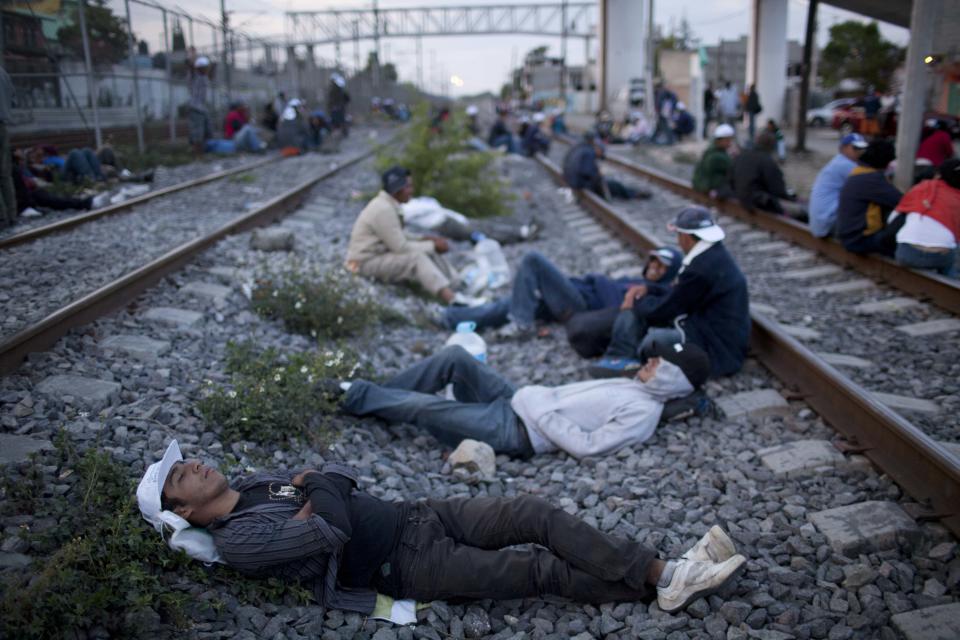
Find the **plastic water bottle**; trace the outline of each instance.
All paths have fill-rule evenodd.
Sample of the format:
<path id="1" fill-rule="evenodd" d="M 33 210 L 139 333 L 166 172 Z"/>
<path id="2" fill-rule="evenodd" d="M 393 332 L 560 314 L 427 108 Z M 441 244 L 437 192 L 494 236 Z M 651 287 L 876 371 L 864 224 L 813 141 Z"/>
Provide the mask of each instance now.
<path id="1" fill-rule="evenodd" d="M 476 244 L 474 248 L 478 264 L 486 266 L 487 274 L 487 286 L 493 290 L 509 284 L 511 280 L 510 269 L 499 242 L 493 239 L 485 237 L 480 234 L 480 239 Z"/>
<path id="2" fill-rule="evenodd" d="M 445 346 L 457 345 L 462 347 L 476 359 L 481 362 L 486 362 L 487 352 L 487 346 L 485 340 L 475 331 L 476 325 L 473 321 L 459 322 L 454 333 L 446 341 Z"/>
<path id="3" fill-rule="evenodd" d="M 476 325 L 472 320 L 458 323 L 455 333 L 450 336 L 446 342 L 445 346 L 457 345 L 462 347 L 476 359 L 481 362 L 486 362 L 487 352 L 487 346 L 485 340 L 475 332 Z M 448 384 L 445 389 L 444 396 L 449 400 L 456 400 L 452 384 Z"/>

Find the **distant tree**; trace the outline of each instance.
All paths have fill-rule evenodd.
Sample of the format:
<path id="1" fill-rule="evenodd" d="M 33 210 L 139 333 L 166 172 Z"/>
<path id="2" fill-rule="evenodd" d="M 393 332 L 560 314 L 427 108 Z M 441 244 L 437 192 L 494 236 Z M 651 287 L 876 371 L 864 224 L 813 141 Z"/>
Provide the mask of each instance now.
<path id="1" fill-rule="evenodd" d="M 137 47 L 139 56 L 140 55 L 146 56 L 149 55 L 149 47 L 148 43 L 144 40 L 140 40 Z"/>
<path id="2" fill-rule="evenodd" d="M 91 50 L 91 56 L 96 64 L 110 64 L 119 62 L 126 58 L 128 53 L 128 33 L 125 21 L 113 14 L 110 8 L 106 6 L 106 0 L 90 0 L 86 6 L 85 16 Z M 78 58 L 83 58 L 82 37 L 77 9 L 74 8 L 71 15 L 71 23 L 58 29 L 57 34 L 58 42 Z"/>
<path id="3" fill-rule="evenodd" d="M 166 54 L 163 52 L 156 52 L 152 57 L 152 68 L 159 69 L 166 69 Z"/>
<path id="4" fill-rule="evenodd" d="M 888 90 L 894 69 L 904 60 L 905 50 L 881 36 L 876 22 L 864 23 L 856 21 L 847 21 L 830 27 L 830 40 L 822 53 L 818 71 L 826 86 L 833 86 L 847 78 L 859 81 L 866 88 L 871 85 L 880 91 Z"/>
<path id="5" fill-rule="evenodd" d="M 386 82 L 393 83 L 397 82 L 398 78 L 398 73 L 394 64 L 392 63 L 385 63 L 381 68 L 381 80 Z"/>
<path id="6" fill-rule="evenodd" d="M 172 33 L 172 51 L 186 51 L 186 45 L 184 33 L 179 19 L 174 21 Z"/>

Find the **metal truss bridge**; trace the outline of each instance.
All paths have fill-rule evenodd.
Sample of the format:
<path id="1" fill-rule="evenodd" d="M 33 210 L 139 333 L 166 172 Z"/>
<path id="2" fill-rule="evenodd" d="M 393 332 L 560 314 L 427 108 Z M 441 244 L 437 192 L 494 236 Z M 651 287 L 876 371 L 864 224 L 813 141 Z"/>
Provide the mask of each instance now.
<path id="1" fill-rule="evenodd" d="M 559 2 L 552 4 L 523 4 L 476 6 L 388 8 L 378 10 L 364 9 L 286 12 L 287 46 L 332 44 L 361 39 L 377 39 L 387 37 L 407 37 L 510 34 L 561 36 L 589 39 L 596 36 L 597 2 Z"/>

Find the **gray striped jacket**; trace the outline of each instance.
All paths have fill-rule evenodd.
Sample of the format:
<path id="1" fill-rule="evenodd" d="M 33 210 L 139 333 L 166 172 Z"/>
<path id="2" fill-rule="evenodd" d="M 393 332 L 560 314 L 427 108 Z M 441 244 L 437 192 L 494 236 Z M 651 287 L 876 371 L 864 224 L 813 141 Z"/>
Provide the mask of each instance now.
<path id="1" fill-rule="evenodd" d="M 208 528 L 224 561 L 241 572 L 252 576 L 274 576 L 288 580 L 297 580 L 312 591 L 317 602 L 322 606 L 370 614 L 375 606 L 376 592 L 370 589 L 350 589 L 339 586 L 336 579 L 342 549 L 348 536 L 316 514 L 302 520 L 293 520 L 299 507 L 288 503 L 265 503 L 216 519 Z M 236 480 L 232 488 L 242 491 L 258 485 L 273 482 L 290 483 L 295 473 L 284 474 L 258 473 Z M 352 469 L 342 464 L 329 463 L 319 471 L 342 475 L 357 483 L 357 475 Z"/>

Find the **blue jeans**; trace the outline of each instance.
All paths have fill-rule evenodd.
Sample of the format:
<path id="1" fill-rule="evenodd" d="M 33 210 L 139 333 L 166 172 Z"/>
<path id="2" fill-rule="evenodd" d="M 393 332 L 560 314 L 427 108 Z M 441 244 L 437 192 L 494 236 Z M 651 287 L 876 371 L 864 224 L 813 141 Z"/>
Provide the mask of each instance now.
<path id="1" fill-rule="evenodd" d="M 895 257 L 897 262 L 911 268 L 932 270 L 947 277 L 956 278 L 957 274 L 956 262 L 957 256 L 957 247 L 947 252 L 938 253 L 922 251 L 909 244 L 897 243 Z"/>
<path id="2" fill-rule="evenodd" d="M 83 149 L 74 149 L 70 151 L 65 160 L 62 172 L 62 175 L 65 181 L 79 182 L 84 179 L 97 180 L 101 181 L 105 179 L 101 169 L 100 163 L 93 151 L 87 147 Z"/>
<path id="3" fill-rule="evenodd" d="M 645 355 L 656 341 L 664 341 L 672 343 L 685 342 L 683 334 L 680 330 L 674 328 L 660 327 L 650 327 L 631 310 L 621 310 L 614 324 L 610 344 L 604 357 L 636 359 Z"/>
<path id="4" fill-rule="evenodd" d="M 490 143 L 490 147 L 495 149 L 505 145 L 507 153 L 516 153 L 516 143 L 512 135 L 504 134 L 493 139 Z"/>
<path id="5" fill-rule="evenodd" d="M 262 151 L 262 145 L 254 126 L 246 124 L 236 133 L 233 139 L 236 146 L 236 151 L 248 151 L 258 153 Z"/>
<path id="6" fill-rule="evenodd" d="M 532 454 L 524 427 L 509 403 L 516 390 L 514 386 L 484 364 L 476 360 L 462 347 L 450 346 L 400 373 L 383 385 L 360 380 L 353 382 L 342 403 L 342 410 L 357 416 L 373 415 L 392 424 L 405 423 L 425 429 L 441 442 L 453 447 L 468 438 L 488 443 L 497 453 L 525 457 Z M 447 400 L 435 394 L 451 383 L 456 400 Z"/>
<path id="7" fill-rule="evenodd" d="M 574 313 L 586 310 L 586 301 L 567 276 L 539 252 L 529 252 L 523 258 L 515 276 L 511 296 L 479 307 L 448 307 L 444 317 L 449 328 L 453 328 L 461 321 L 474 321 L 479 329 L 502 326 L 511 319 L 519 326 L 531 328 L 537 319 L 556 320 L 562 321 Z"/>

